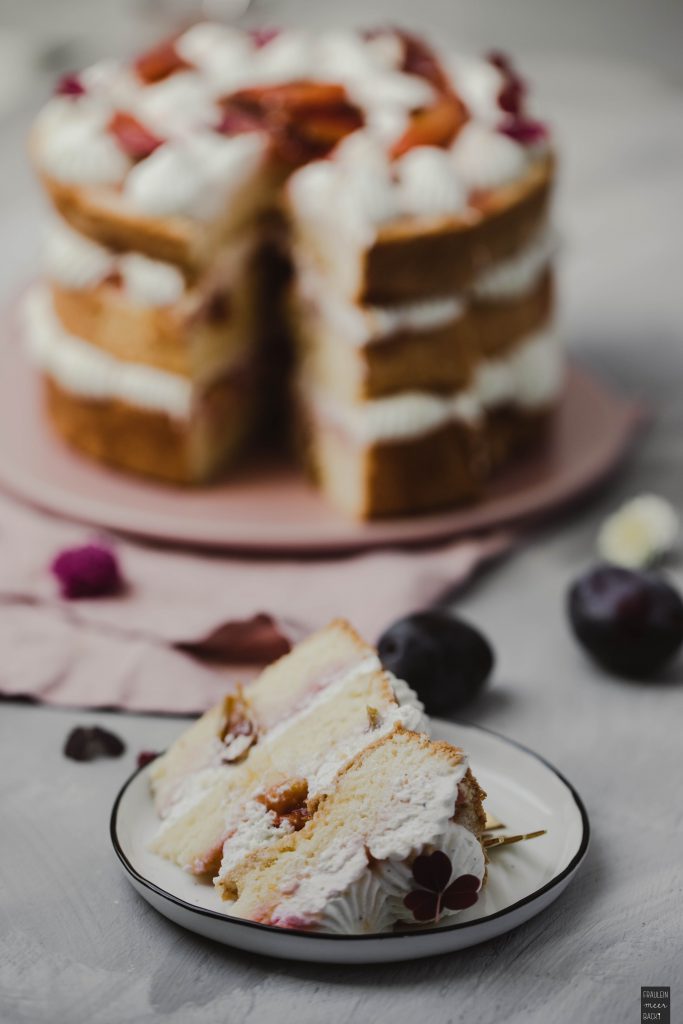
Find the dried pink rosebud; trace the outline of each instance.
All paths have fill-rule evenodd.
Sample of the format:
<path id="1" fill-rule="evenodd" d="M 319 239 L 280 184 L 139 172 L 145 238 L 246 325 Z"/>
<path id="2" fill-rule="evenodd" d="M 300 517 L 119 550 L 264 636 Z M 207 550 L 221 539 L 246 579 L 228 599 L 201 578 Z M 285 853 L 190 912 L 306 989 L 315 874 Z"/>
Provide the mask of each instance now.
<path id="1" fill-rule="evenodd" d="M 502 133 L 507 135 L 514 140 L 523 145 L 533 145 L 541 142 L 547 139 L 548 133 L 547 127 L 543 122 L 529 118 L 520 117 L 518 118 L 512 118 L 503 122 L 499 129 Z"/>
<path id="2" fill-rule="evenodd" d="M 52 563 L 51 570 L 58 580 L 62 596 L 68 599 L 105 596 L 116 594 L 123 588 L 123 581 L 115 553 L 109 547 L 99 544 L 89 544 L 84 546 L 65 550 L 58 555 Z"/>
<path id="3" fill-rule="evenodd" d="M 517 76 L 509 79 L 502 87 L 498 96 L 498 105 L 504 112 L 518 117 L 522 112 L 526 92 L 524 83 Z"/>
<path id="4" fill-rule="evenodd" d="M 263 27 L 259 28 L 255 28 L 250 31 L 250 35 L 256 48 L 261 48 L 265 46 L 281 34 L 281 29 L 273 27 Z"/>
<path id="5" fill-rule="evenodd" d="M 85 87 L 76 73 L 67 73 L 60 78 L 57 83 L 54 91 L 55 95 L 76 97 L 84 95 L 86 91 Z"/>

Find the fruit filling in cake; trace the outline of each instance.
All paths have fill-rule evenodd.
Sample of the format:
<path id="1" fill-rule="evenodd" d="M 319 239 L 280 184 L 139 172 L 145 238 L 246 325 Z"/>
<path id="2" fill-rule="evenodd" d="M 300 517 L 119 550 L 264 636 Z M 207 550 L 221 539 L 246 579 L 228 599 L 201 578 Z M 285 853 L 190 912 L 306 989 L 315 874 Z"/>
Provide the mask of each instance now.
<path id="1" fill-rule="evenodd" d="M 300 457 L 325 493 L 350 515 L 363 518 L 423 511 L 478 497 L 495 469 L 522 446 L 547 434 L 562 385 L 562 356 L 553 322 L 554 235 L 549 220 L 555 162 L 547 130 L 530 112 L 526 85 L 505 54 L 462 58 L 400 30 L 306 32 L 301 30 L 251 31 L 202 22 L 127 63 L 106 61 L 64 79 L 37 119 L 31 139 L 32 159 L 57 215 L 45 241 L 47 281 L 29 298 L 26 325 L 31 355 L 43 376 L 50 419 L 70 444 L 114 466 L 177 483 L 198 483 L 220 476 L 252 453 L 275 409 L 285 406 L 284 432 L 297 440 Z M 276 255 L 290 266 L 289 274 L 273 273 Z"/>
<path id="2" fill-rule="evenodd" d="M 418 924 L 436 921 L 474 904 L 487 872 L 481 838 L 484 825 L 482 794 L 462 751 L 445 743 L 430 741 L 424 710 L 409 686 L 381 668 L 377 655 L 344 622 L 336 622 L 308 639 L 265 671 L 259 678 L 203 715 L 149 770 L 160 825 L 150 849 L 194 874 L 212 876 L 229 914 L 284 927 L 353 933 L 381 931 L 403 922 Z"/>

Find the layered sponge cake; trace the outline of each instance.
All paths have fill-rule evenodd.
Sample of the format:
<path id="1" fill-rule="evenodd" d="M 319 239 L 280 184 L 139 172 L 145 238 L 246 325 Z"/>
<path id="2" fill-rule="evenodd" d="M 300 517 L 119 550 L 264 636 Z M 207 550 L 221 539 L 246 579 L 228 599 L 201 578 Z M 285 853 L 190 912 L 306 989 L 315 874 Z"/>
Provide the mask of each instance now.
<path id="1" fill-rule="evenodd" d="M 372 744 L 341 773 L 334 788 L 303 828 L 249 854 L 236 869 L 222 867 L 217 883 L 226 897 L 234 899 L 229 911 L 236 916 L 283 927 L 347 934 L 382 932 L 398 922 L 417 923 L 434 922 L 474 904 L 485 877 L 485 855 L 477 832 L 484 824 L 457 805 L 467 770 L 463 753 L 445 743 L 433 743 L 425 737 L 398 727 L 392 734 Z M 427 877 L 433 859 L 448 862 L 442 893 L 421 888 L 421 867 Z"/>
<path id="2" fill-rule="evenodd" d="M 294 30 L 252 32 L 206 23 L 193 26 L 128 64 L 106 61 L 65 79 L 38 118 L 30 141 L 33 160 L 55 213 L 45 244 L 47 279 L 28 296 L 27 329 L 32 356 L 44 375 L 48 410 L 59 433 L 80 450 L 118 467 L 176 483 L 200 483 L 217 477 L 248 456 L 265 419 L 286 400 L 286 431 L 297 439 L 300 456 L 326 494 L 350 515 L 365 518 L 422 511 L 478 497 L 495 469 L 522 444 L 544 436 L 561 388 L 562 357 L 553 325 L 553 234 L 549 218 L 555 163 L 546 128 L 529 114 L 526 86 L 507 57 L 461 58 L 400 30 L 306 32 Z M 269 270 L 275 249 L 291 270 L 275 280 Z"/>
<path id="3" fill-rule="evenodd" d="M 230 914 L 280 926 L 353 933 L 385 930 L 400 921 L 428 922 L 473 904 L 485 877 L 482 793 L 461 750 L 429 740 L 423 708 L 408 686 L 382 669 L 375 652 L 361 641 L 347 623 L 337 622 L 315 634 L 264 672 L 256 681 L 205 714 L 152 766 L 152 789 L 161 823 L 150 848 L 193 874 L 212 876 Z M 450 867 L 437 905 L 421 906 L 419 897 L 405 899 L 420 888 L 420 872 L 435 854 L 443 872 L 445 856 Z"/>

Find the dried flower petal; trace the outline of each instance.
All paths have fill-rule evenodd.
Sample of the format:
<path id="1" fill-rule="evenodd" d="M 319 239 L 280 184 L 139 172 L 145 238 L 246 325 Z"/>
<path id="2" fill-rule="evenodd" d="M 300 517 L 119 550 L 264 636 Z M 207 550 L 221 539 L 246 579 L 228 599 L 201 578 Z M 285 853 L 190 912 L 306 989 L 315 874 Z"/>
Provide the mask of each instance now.
<path id="1" fill-rule="evenodd" d="M 450 859 L 443 851 L 437 850 L 430 854 L 423 854 L 416 857 L 412 866 L 412 873 L 415 880 L 420 886 L 434 893 L 442 892 L 448 884 L 452 873 L 452 867 Z"/>
<path id="2" fill-rule="evenodd" d="M 548 135 L 548 131 L 547 127 L 543 122 L 529 118 L 520 117 L 507 120 L 500 125 L 499 130 L 504 134 L 523 145 L 532 145 L 544 141 Z"/>
<path id="3" fill-rule="evenodd" d="M 85 94 L 86 90 L 78 75 L 74 73 L 66 73 L 58 81 L 54 90 L 55 95 L 77 97 Z"/>
<path id="4" fill-rule="evenodd" d="M 663 498 L 655 494 L 643 494 L 628 501 L 607 517 L 600 528 L 597 544 L 600 555 L 610 563 L 628 568 L 642 568 L 648 566 L 667 553 L 674 547 L 679 537 L 681 528 L 679 517 L 674 507 Z"/>
<path id="5" fill-rule="evenodd" d="M 255 28 L 250 30 L 250 36 L 256 48 L 259 49 L 265 46 L 280 35 L 282 30 L 278 28 L 270 27 Z"/>
<path id="6" fill-rule="evenodd" d="M 99 757 L 117 757 L 122 755 L 126 748 L 122 740 L 114 734 L 100 727 L 77 727 L 73 729 L 67 738 L 63 751 L 65 756 L 73 760 L 84 762 L 93 760 Z"/>
<path id="7" fill-rule="evenodd" d="M 477 902 L 480 886 L 480 880 L 474 875 L 462 875 L 454 880 L 448 887 L 443 894 L 442 900 L 443 906 L 451 910 L 463 910 L 473 905 Z"/>
<path id="8" fill-rule="evenodd" d="M 521 115 L 525 94 L 524 85 L 520 79 L 514 78 L 506 82 L 503 86 L 498 96 L 498 104 L 503 111 L 512 115 L 517 116 Z"/>
<path id="9" fill-rule="evenodd" d="M 123 581 L 115 554 L 111 549 L 99 544 L 89 544 L 84 546 L 65 550 L 58 555 L 52 563 L 51 570 L 58 579 L 62 596 L 68 599 L 107 596 L 118 593 L 122 589 Z"/>
<path id="10" fill-rule="evenodd" d="M 429 892 L 425 890 L 415 890 L 405 896 L 403 902 L 407 909 L 411 911 L 416 921 L 423 922 L 427 922 L 435 920 L 437 916 L 439 907 L 439 898 L 437 893 Z"/>
<path id="11" fill-rule="evenodd" d="M 159 752 L 148 750 L 144 750 L 139 752 L 136 759 L 138 768 L 142 768 L 153 761 L 159 756 Z"/>

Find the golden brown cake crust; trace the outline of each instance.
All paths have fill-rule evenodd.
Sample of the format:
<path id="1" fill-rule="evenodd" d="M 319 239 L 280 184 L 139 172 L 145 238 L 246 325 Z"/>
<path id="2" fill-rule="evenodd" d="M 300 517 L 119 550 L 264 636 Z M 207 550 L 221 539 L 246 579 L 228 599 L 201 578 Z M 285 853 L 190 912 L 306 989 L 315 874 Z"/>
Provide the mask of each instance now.
<path id="1" fill-rule="evenodd" d="M 196 267 L 201 247 L 201 235 L 199 226 L 184 218 L 147 218 L 127 211 L 114 189 L 91 188 L 60 182 L 38 169 L 39 177 L 44 188 L 58 212 L 75 230 L 100 243 L 116 250 L 136 250 L 152 258 L 171 262 L 191 272 Z"/>
<path id="2" fill-rule="evenodd" d="M 365 446 L 357 444 L 332 425 L 316 422 L 306 443 L 311 471 L 321 486 L 337 505 L 356 518 L 369 519 L 393 515 L 411 515 L 474 501 L 481 495 L 492 474 L 520 453 L 551 439 L 555 413 L 554 405 L 531 411 L 508 406 L 490 412 L 482 425 L 478 427 L 454 422 L 418 438 Z"/>
<path id="3" fill-rule="evenodd" d="M 116 189 L 110 186 L 91 187 L 61 182 L 45 173 L 34 157 L 34 165 L 42 185 L 57 211 L 75 230 L 112 249 L 122 251 L 134 250 L 152 258 L 177 264 L 191 279 L 208 262 L 218 248 L 227 238 L 240 233 L 272 205 L 274 194 L 281 182 L 282 172 L 275 166 L 265 173 L 263 181 L 256 185 L 249 202 L 237 200 L 232 206 L 236 216 L 227 224 L 221 224 L 219 216 L 206 223 L 185 217 L 149 217 L 130 209 Z"/>
<path id="4" fill-rule="evenodd" d="M 543 274 L 535 287 L 522 296 L 496 301 L 474 299 L 469 314 L 472 320 L 477 356 L 494 358 L 506 355 L 533 334 L 549 325 L 552 320 L 555 306 L 553 273 L 549 268 Z"/>
<path id="5" fill-rule="evenodd" d="M 55 314 L 66 331 L 107 352 L 118 360 L 150 366 L 191 378 L 211 376 L 215 370 L 225 372 L 245 359 L 248 351 L 258 339 L 254 314 L 255 298 L 253 280 L 236 290 L 235 297 L 225 297 L 228 314 L 222 322 L 213 322 L 195 315 L 181 303 L 159 308 L 137 306 L 124 298 L 117 287 L 107 283 L 83 290 L 69 290 L 53 283 L 50 287 Z"/>
<path id="6" fill-rule="evenodd" d="M 460 318 L 448 324 L 427 330 L 397 333 L 362 347 L 350 346 L 345 339 L 328 335 L 326 326 L 316 316 L 296 309 L 296 300 L 291 301 L 295 335 L 306 360 L 306 367 L 314 386 L 340 399 L 353 402 L 416 390 L 450 393 L 467 386 L 478 363 L 485 357 L 503 356 L 551 321 L 554 306 L 552 274 L 548 269 L 535 287 L 522 296 L 495 302 L 474 299 Z"/>
<path id="7" fill-rule="evenodd" d="M 325 491 L 339 507 L 356 518 L 365 519 L 394 515 L 408 515 L 475 500 L 481 493 L 488 465 L 482 430 L 460 423 L 451 423 L 432 433 L 413 439 L 367 446 L 357 445 L 334 426 L 317 423 L 310 441 L 310 459 L 313 473 Z"/>
<path id="8" fill-rule="evenodd" d="M 488 415 L 485 429 L 490 471 L 494 471 L 500 468 L 521 452 L 536 446 L 548 444 L 552 437 L 553 428 L 556 417 L 555 407 L 548 407 L 531 411 L 507 406 L 491 411 Z"/>
<path id="9" fill-rule="evenodd" d="M 177 421 L 162 413 L 148 410 L 117 400 L 93 400 L 67 391 L 47 375 L 44 380 L 47 413 L 57 431 L 70 445 L 89 456 L 108 465 L 168 483 L 189 484 L 212 479 L 237 451 L 250 424 L 248 401 L 238 380 L 227 378 L 212 385 L 203 400 L 204 410 L 194 421 Z M 210 436 L 212 423 L 220 419 L 222 428 L 221 447 L 203 457 L 195 451 L 205 437 L 196 437 L 206 431 Z"/>
<path id="10" fill-rule="evenodd" d="M 535 163 L 523 179 L 488 193 L 482 200 L 472 217 L 440 218 L 433 229 L 416 232 L 412 221 L 389 225 L 381 231 L 377 241 L 366 254 L 362 285 L 359 298 L 362 302 L 391 304 L 457 292 L 469 286 L 479 271 L 513 254 L 530 241 L 547 219 L 554 174 L 554 159 L 550 156 Z"/>

